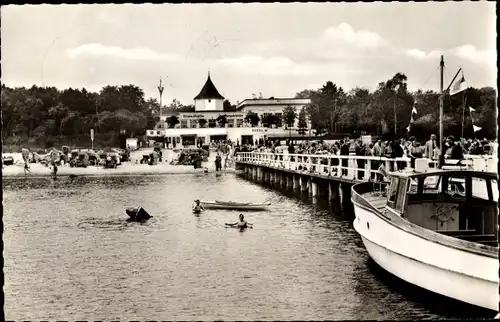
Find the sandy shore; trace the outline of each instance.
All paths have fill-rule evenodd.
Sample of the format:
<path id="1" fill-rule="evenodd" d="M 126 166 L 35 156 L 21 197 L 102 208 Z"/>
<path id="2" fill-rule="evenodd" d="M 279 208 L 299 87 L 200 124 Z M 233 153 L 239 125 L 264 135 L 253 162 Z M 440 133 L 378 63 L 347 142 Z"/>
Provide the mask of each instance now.
<path id="1" fill-rule="evenodd" d="M 169 164 L 172 159 L 176 157 L 176 153 L 170 150 L 164 150 L 163 153 L 167 158 L 163 162 L 153 166 L 136 162 L 142 159 L 142 154 L 150 153 L 150 149 L 144 149 L 139 151 L 135 151 L 131 153 L 131 161 L 123 163 L 115 169 L 105 169 L 102 167 L 90 166 L 86 168 L 72 168 L 68 165 L 58 167 L 57 176 L 67 176 L 71 175 L 80 176 L 113 176 L 136 175 L 182 174 L 195 173 L 204 173 L 206 167 L 209 172 L 215 172 L 215 153 L 211 153 L 208 162 L 202 162 L 202 169 L 196 169 L 192 166 L 178 165 L 174 166 Z M 2 177 L 27 177 L 52 176 L 52 168 L 36 163 L 30 164 L 30 172 L 25 176 L 24 169 L 24 165 L 21 154 L 8 154 L 13 156 L 16 163 L 14 165 L 6 166 L 2 169 Z M 234 171 L 232 168 L 222 170 L 223 172 Z"/>

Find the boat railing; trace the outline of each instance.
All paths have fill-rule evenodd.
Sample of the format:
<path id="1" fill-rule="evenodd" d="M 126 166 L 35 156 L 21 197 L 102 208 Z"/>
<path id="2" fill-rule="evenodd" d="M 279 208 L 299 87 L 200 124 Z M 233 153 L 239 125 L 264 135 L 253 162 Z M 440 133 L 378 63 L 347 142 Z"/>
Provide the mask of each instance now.
<path id="1" fill-rule="evenodd" d="M 385 172 L 402 170 L 406 168 L 411 168 L 411 159 L 406 157 L 396 158 L 391 158 L 371 156 L 342 155 L 328 154 L 289 154 L 265 152 L 239 152 L 236 156 L 236 161 L 246 163 L 290 170 L 325 176 L 332 176 L 361 181 L 377 180 L 377 177 L 383 179 L 376 175 L 381 173 L 380 168 L 382 164 Z M 490 155 L 482 156 L 476 156 L 466 155 L 458 166 L 459 160 L 445 160 L 445 167 L 456 168 L 480 171 L 497 172 L 497 159 Z M 437 167 L 437 161 L 429 159 L 418 159 L 427 161 L 428 168 Z"/>

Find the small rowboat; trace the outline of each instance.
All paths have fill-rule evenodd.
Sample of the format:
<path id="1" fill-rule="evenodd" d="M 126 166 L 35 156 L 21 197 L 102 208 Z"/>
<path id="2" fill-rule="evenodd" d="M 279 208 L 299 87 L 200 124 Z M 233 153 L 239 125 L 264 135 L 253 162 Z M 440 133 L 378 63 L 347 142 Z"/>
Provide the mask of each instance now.
<path id="1" fill-rule="evenodd" d="M 235 202 L 219 201 L 201 201 L 202 206 L 206 209 L 222 209 L 243 210 L 267 210 L 271 203 L 243 203 Z"/>

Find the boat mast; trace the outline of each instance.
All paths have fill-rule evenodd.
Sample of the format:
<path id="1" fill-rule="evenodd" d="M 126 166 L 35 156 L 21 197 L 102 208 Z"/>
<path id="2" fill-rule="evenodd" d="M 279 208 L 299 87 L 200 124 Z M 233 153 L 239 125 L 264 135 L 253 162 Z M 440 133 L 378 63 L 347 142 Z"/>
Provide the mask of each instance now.
<path id="1" fill-rule="evenodd" d="M 440 142 L 439 146 L 440 152 L 440 161 L 442 160 L 444 156 L 443 145 L 443 131 L 443 121 L 444 99 L 444 93 L 443 86 L 444 78 L 443 80 L 444 66 L 444 60 L 443 55 L 441 55 L 440 68 L 440 90 L 439 111 L 439 138 Z"/>
<path id="2" fill-rule="evenodd" d="M 443 126 L 443 121 L 444 99 L 444 95 L 449 91 L 455 80 L 463 68 L 459 68 L 459 69 L 453 78 L 446 90 L 445 91 L 443 86 L 444 78 L 443 76 L 444 72 L 444 60 L 443 55 L 441 55 L 440 68 L 440 96 L 439 103 L 440 107 L 439 114 L 439 138 L 440 142 L 439 147 L 440 152 L 439 161 L 439 167 L 444 163 L 443 138 L 444 133 Z"/>

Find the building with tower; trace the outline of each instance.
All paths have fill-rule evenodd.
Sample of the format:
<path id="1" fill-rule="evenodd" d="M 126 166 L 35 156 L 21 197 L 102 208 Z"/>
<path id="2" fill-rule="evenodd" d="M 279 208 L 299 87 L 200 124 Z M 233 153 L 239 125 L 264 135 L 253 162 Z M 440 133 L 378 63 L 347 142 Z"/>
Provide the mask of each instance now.
<path id="1" fill-rule="evenodd" d="M 207 80 L 198 95 L 194 96 L 195 112 L 162 113 L 160 122 L 154 128 L 146 131 L 149 140 L 163 140 L 171 147 L 190 147 L 200 143 L 207 144 L 213 141 L 228 140 L 242 144 L 254 142 L 260 139 L 283 137 L 287 137 L 291 134 L 295 136 L 299 134 L 297 132 L 298 116 L 290 130 L 282 121 L 283 110 L 288 106 L 295 108 L 297 115 L 303 107 L 310 103 L 310 99 L 283 98 L 253 99 L 246 99 L 239 103 L 235 111 L 224 111 L 224 98 L 219 92 L 213 82 L 209 73 Z M 249 111 L 256 113 L 259 117 L 259 124 L 253 126 L 244 120 Z M 167 120 L 175 115 L 180 122 L 173 127 Z M 274 117 L 275 122 L 270 125 L 263 122 L 271 113 Z"/>
<path id="2" fill-rule="evenodd" d="M 205 84 L 198 95 L 194 98 L 195 106 L 195 111 L 223 111 L 223 103 L 225 98 L 219 93 L 212 81 L 210 77 L 210 72 L 208 78 Z"/>

